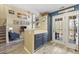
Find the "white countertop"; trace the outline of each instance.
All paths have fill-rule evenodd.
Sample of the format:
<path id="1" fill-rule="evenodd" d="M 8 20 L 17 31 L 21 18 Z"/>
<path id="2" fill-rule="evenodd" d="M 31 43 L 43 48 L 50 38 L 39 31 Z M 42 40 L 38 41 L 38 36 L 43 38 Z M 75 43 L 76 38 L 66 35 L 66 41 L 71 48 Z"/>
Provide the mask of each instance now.
<path id="1" fill-rule="evenodd" d="M 38 30 L 34 31 L 34 34 L 46 33 L 48 31 L 41 30 Z"/>
<path id="2" fill-rule="evenodd" d="M 48 31 L 44 30 L 24 30 L 27 31 L 34 32 L 34 34 L 46 33 Z"/>

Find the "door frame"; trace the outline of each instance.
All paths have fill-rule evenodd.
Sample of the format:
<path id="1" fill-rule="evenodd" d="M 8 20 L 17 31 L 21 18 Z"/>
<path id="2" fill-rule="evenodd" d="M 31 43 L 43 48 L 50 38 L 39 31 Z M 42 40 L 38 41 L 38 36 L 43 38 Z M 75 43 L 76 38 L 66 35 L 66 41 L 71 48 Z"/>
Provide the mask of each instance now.
<path id="1" fill-rule="evenodd" d="M 68 16 L 77 15 L 77 19 L 79 15 L 79 11 L 73 11 L 73 12 L 66 13 L 67 22 L 68 22 L 68 24 L 66 24 L 68 29 L 67 30 L 69 29 L 69 19 L 68 19 Z M 71 44 L 71 43 L 69 43 L 68 39 L 69 40 L 69 35 L 67 35 L 67 42 L 66 42 L 66 46 L 72 48 L 72 49 L 78 49 L 78 45 L 77 44 Z M 67 34 L 69 33 L 69 31 L 67 31 Z M 78 31 L 79 31 L 79 28 L 78 28 Z M 79 20 L 78 21 L 79 22 Z M 79 23 L 78 24 L 79 25 Z M 79 36 L 79 34 L 78 35 Z M 79 26 L 78 26 L 79 27 Z"/>
<path id="2" fill-rule="evenodd" d="M 66 22 L 64 22 L 66 24 L 66 27 L 64 26 L 64 30 L 66 30 L 67 31 L 67 33 L 65 32 L 64 33 L 66 33 L 66 36 L 64 36 L 64 38 L 63 38 L 64 39 L 64 42 L 58 42 L 58 43 L 63 43 L 66 46 L 73 49 L 78 49 L 78 46 L 79 46 L 79 11 L 68 12 L 68 13 L 65 13 L 60 15 L 52 16 L 52 41 L 56 42 L 56 40 L 55 40 L 55 29 L 54 29 L 54 26 L 55 26 L 55 20 L 54 20 L 56 17 L 59 17 L 59 18 L 64 17 L 64 21 L 66 19 Z M 72 15 L 78 15 L 77 17 L 78 17 L 78 45 L 75 44 L 70 44 L 68 43 L 68 39 L 69 37 L 68 37 L 68 16 L 72 16 Z M 60 16 L 60 17 L 59 16 Z M 65 38 L 65 39 L 64 38 Z"/>
<path id="3" fill-rule="evenodd" d="M 64 44 L 64 40 L 62 41 L 56 40 L 55 37 L 55 18 L 62 18 L 63 20 L 63 25 L 64 23 L 64 14 L 59 15 L 53 16 L 52 17 L 52 41 Z M 64 28 L 63 27 L 63 32 L 64 32 Z M 63 39 L 64 37 L 64 33 L 63 34 Z"/>

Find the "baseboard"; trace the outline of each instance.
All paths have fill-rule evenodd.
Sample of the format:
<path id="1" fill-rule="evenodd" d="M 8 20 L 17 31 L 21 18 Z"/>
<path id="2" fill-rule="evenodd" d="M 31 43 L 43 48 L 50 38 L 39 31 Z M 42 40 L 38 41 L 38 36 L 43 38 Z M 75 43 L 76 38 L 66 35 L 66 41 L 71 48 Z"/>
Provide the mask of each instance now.
<path id="1" fill-rule="evenodd" d="M 28 54 L 32 54 L 31 53 L 28 49 L 24 47 L 24 49 Z"/>

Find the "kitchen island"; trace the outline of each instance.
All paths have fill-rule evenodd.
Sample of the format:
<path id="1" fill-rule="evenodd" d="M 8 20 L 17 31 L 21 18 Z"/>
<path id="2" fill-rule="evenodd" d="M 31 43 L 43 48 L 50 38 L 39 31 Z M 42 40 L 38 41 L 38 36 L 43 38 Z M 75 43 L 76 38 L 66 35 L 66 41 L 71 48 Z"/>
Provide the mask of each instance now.
<path id="1" fill-rule="evenodd" d="M 25 30 L 24 35 L 24 49 L 29 53 L 33 53 L 38 49 L 44 45 L 48 40 L 48 35 L 47 31 L 41 30 Z"/>

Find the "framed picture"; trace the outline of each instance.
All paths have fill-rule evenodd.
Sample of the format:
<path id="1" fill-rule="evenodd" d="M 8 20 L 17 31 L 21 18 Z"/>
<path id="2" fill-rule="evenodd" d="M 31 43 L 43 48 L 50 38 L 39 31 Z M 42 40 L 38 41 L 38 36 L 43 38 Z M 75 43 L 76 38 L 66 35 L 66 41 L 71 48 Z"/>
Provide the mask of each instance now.
<path id="1" fill-rule="evenodd" d="M 14 14 L 16 13 L 12 10 L 9 10 L 9 14 Z"/>

